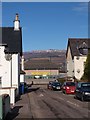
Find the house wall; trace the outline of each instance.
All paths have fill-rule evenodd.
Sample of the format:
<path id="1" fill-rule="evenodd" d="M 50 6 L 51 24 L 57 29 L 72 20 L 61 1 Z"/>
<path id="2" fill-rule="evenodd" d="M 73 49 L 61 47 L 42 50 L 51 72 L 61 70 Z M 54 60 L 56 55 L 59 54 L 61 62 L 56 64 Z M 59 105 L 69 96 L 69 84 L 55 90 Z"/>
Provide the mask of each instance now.
<path id="1" fill-rule="evenodd" d="M 14 87 L 18 88 L 19 84 L 20 76 L 20 66 L 19 61 L 20 55 L 18 54 L 13 54 L 12 57 L 12 87 Z"/>
<path id="2" fill-rule="evenodd" d="M 20 74 L 20 83 L 23 82 L 25 82 L 25 75 L 24 74 Z"/>
<path id="3" fill-rule="evenodd" d="M 70 47 L 68 47 L 67 58 L 66 57 L 67 65 L 67 76 L 69 77 L 73 77 L 74 75 L 74 71 L 73 73 L 74 68 L 74 64 L 71 54 Z"/>
<path id="4" fill-rule="evenodd" d="M 16 92 L 16 88 L 1 88 L 0 91 L 0 95 L 7 94 L 10 96 L 10 104 L 15 105 L 15 96 L 16 98 L 15 94 L 16 96 L 15 90 Z"/>
<path id="5" fill-rule="evenodd" d="M 9 61 L 8 62 L 5 58 L 5 54 L 4 51 L 5 47 L 4 46 L 0 46 L 0 59 L 1 57 L 0 62 L 0 75 L 1 83 L 0 87 L 3 88 L 13 87 L 17 88 L 17 94 L 16 92 L 17 96 L 19 94 L 19 90 L 18 87 L 19 89 L 20 77 L 20 54 L 14 54 L 12 55 L 12 59 Z"/>
<path id="6" fill-rule="evenodd" d="M 20 54 L 13 54 L 12 57 L 12 87 L 18 88 L 17 89 L 17 96 L 19 94 L 19 90 L 20 76 Z"/>
<path id="7" fill-rule="evenodd" d="M 5 55 L 4 51 L 5 47 L 4 46 L 0 46 L 0 71 L 1 83 L 1 87 L 10 87 L 11 85 L 11 61 L 12 60 L 8 61 L 5 59 Z"/>
<path id="8" fill-rule="evenodd" d="M 84 73 L 85 62 L 86 62 L 87 57 L 85 56 L 79 56 L 79 58 L 78 60 L 76 55 L 74 58 L 74 75 L 76 79 L 80 80 Z M 80 72 L 79 73 L 79 71 L 80 71 Z"/>

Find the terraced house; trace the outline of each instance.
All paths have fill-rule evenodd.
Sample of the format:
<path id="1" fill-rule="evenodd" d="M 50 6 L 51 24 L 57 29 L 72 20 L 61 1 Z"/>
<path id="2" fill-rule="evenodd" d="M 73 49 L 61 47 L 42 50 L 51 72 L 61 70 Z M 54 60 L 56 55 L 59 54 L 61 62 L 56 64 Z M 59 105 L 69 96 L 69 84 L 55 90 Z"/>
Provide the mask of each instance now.
<path id="1" fill-rule="evenodd" d="M 67 76 L 69 77 L 73 77 L 79 80 L 80 80 L 84 73 L 85 64 L 87 57 L 88 52 L 88 48 L 90 48 L 90 46 L 88 44 L 88 40 L 90 40 L 90 39 L 84 38 L 69 38 L 68 41 L 67 50 L 66 54 L 67 66 Z"/>
<path id="2" fill-rule="evenodd" d="M 17 13 L 14 21 L 14 27 L 1 27 L 0 30 L 0 34 L 1 32 L 0 37 L 0 95 L 3 94 L 9 94 L 10 96 L 10 103 L 13 104 L 15 103 L 15 97 L 19 94 L 19 90 L 20 76 L 20 62 L 22 59 L 22 28 L 20 26 L 20 22 L 18 18 L 18 14 Z"/>

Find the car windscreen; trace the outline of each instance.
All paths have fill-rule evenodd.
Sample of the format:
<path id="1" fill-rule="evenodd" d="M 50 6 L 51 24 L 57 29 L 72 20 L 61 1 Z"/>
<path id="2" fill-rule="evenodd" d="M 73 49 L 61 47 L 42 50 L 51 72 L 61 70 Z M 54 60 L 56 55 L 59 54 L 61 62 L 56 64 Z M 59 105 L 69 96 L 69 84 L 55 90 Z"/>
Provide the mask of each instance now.
<path id="1" fill-rule="evenodd" d="M 73 82 L 67 82 L 66 85 L 69 86 L 75 86 L 75 83 Z"/>
<path id="2" fill-rule="evenodd" d="M 53 85 L 58 86 L 62 85 L 58 82 L 54 82 Z"/>

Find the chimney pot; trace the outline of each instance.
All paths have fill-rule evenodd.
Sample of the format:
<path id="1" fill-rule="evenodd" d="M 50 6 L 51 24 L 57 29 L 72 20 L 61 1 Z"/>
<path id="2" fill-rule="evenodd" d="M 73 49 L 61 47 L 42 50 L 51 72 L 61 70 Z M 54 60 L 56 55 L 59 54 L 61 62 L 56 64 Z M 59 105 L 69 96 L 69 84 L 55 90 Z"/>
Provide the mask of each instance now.
<path id="1" fill-rule="evenodd" d="M 15 17 L 14 24 L 14 30 L 17 30 L 15 31 L 19 30 L 20 24 L 20 22 L 18 18 L 19 18 L 19 16 L 17 12 Z"/>
<path id="2" fill-rule="evenodd" d="M 19 16 L 17 12 L 16 15 L 15 20 L 18 21 Z"/>

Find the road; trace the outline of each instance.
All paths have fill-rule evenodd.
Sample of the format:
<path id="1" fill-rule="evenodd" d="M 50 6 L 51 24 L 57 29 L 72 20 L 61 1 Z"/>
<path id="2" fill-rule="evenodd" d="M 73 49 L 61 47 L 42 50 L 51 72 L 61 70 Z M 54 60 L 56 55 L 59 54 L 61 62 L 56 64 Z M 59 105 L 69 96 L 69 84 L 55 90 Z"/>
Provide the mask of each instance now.
<path id="1" fill-rule="evenodd" d="M 64 118 L 68 118 L 70 120 L 72 118 L 74 118 L 80 120 L 80 118 L 83 118 L 83 120 L 87 120 L 85 119 L 90 118 L 90 102 L 84 101 L 86 102 L 79 101 L 81 100 L 74 99 L 74 95 L 66 95 L 59 91 L 48 90 L 46 85 L 33 85 L 31 88 L 30 86 L 28 92 L 22 95 L 21 96 L 19 100 L 16 103 L 10 114 L 8 115 L 6 120 L 16 120 L 24 118 L 26 120 L 26 118 L 30 119 L 31 120 L 38 120 L 36 118 L 40 119 L 43 118 L 49 118 L 49 120 L 52 120 L 53 118 L 57 120 L 64 120 Z"/>
<path id="2" fill-rule="evenodd" d="M 89 103 L 87 102 L 82 102 L 79 100 L 74 99 L 74 95 L 66 95 L 64 94 L 60 91 L 55 91 L 49 90 L 44 86 L 36 86 L 36 85 L 32 87 L 32 91 L 29 93 L 27 95 L 30 102 L 30 108 L 32 116 L 32 118 L 84 118 L 84 120 L 89 117 L 89 113 L 90 111 L 88 105 L 89 107 Z"/>

